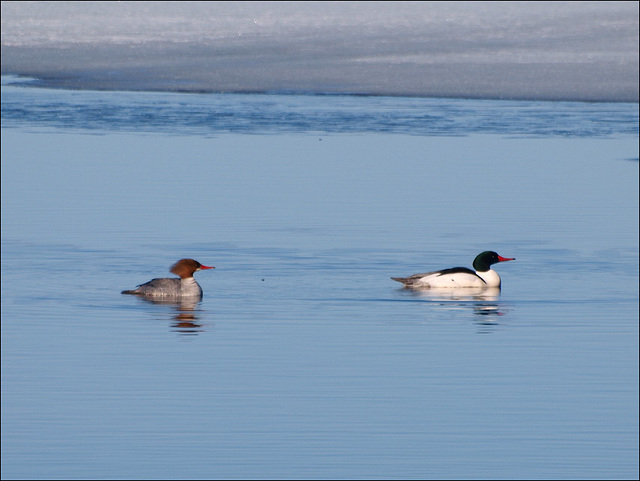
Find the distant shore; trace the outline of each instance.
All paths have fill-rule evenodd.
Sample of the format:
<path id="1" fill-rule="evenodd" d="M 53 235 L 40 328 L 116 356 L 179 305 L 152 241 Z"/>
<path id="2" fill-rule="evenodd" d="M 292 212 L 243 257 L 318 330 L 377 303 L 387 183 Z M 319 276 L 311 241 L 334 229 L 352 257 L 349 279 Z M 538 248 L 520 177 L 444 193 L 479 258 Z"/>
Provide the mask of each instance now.
<path id="1" fill-rule="evenodd" d="M 261 61 L 256 54 L 244 53 L 217 60 L 215 51 L 198 46 L 180 45 L 146 46 L 126 49 L 126 54 L 121 47 L 91 46 L 75 46 L 71 48 L 17 47 L 2 46 L 2 74 L 37 78 L 44 87 L 84 90 L 108 90 L 251 93 L 340 94 L 531 100 L 610 102 L 638 102 L 638 71 L 627 65 L 554 64 L 533 66 L 508 63 L 490 65 L 470 64 L 423 65 L 409 62 L 398 64 L 383 62 L 362 63 L 328 56 L 308 58 L 303 65 L 289 64 L 285 58 L 270 62 Z"/>
<path id="2" fill-rule="evenodd" d="M 336 94 L 606 102 L 639 102 L 638 11 L 637 2 L 2 2 L 2 73 L 38 78 L 42 86 L 71 89 L 202 92 Z"/>

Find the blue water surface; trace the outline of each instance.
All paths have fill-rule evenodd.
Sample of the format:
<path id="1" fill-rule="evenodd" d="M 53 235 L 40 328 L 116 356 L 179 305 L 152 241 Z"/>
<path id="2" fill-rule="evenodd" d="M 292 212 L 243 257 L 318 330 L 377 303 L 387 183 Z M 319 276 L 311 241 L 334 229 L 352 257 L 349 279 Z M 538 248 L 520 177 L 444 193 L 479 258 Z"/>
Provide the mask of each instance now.
<path id="1" fill-rule="evenodd" d="M 638 479 L 638 105 L 338 96 L 241 95 L 64 91 L 2 85 L 2 479 L 367 479 Z M 489 249 L 518 260 L 496 266 L 503 279 L 502 292 L 483 295 L 467 292 L 411 292 L 389 278 L 448 267 L 470 266 L 476 254 Z M 119 293 L 154 277 L 169 276 L 168 266 L 186 256 L 217 268 L 195 274 L 205 293 L 200 303 L 154 303 Z"/>

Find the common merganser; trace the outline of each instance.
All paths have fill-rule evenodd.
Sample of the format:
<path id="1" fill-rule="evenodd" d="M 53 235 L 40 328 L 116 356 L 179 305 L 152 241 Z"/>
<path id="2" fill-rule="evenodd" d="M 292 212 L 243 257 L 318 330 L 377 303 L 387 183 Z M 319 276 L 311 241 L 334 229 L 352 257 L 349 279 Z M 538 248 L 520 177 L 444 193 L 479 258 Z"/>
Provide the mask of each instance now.
<path id="1" fill-rule="evenodd" d="M 499 288 L 501 285 L 500 275 L 489 267 L 496 263 L 515 260 L 515 258 L 505 258 L 492 251 L 485 251 L 478 255 L 474 260 L 473 265 L 475 272 L 467 268 L 462 267 L 458 267 L 425 273 L 417 274 L 404 278 L 400 278 L 392 277 L 391 279 L 402 283 L 407 288 L 460 288 L 483 287 Z"/>
<path id="2" fill-rule="evenodd" d="M 202 297 L 203 292 L 200 286 L 195 280 L 193 276 L 194 273 L 201 270 L 214 269 L 214 267 L 205 266 L 192 259 L 181 259 L 171 267 L 170 272 L 179 276 L 179 278 L 156 278 L 144 284 L 139 285 L 136 289 L 122 291 L 122 294 L 129 294 L 147 297 L 175 298 L 190 297 Z"/>

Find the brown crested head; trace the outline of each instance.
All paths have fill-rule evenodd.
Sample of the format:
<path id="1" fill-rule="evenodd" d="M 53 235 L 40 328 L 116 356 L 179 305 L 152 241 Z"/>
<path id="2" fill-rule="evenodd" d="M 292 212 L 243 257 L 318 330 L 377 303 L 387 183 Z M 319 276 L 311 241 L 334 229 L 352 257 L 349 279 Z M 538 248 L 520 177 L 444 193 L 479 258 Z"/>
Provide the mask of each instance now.
<path id="1" fill-rule="evenodd" d="M 178 261 L 171 267 L 170 272 L 177 275 L 182 279 L 184 279 L 192 277 L 194 273 L 200 270 L 209 269 L 213 269 L 214 267 L 205 266 L 201 264 L 197 261 L 192 259 L 182 259 Z"/>

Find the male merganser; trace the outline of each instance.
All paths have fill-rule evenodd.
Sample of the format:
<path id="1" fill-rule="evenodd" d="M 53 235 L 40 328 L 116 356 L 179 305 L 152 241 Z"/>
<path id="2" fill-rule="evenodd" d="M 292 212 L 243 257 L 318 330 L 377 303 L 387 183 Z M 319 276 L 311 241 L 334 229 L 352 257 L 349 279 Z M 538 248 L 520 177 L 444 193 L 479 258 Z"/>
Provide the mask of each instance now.
<path id="1" fill-rule="evenodd" d="M 495 263 L 515 260 L 515 258 L 505 258 L 492 251 L 485 251 L 478 255 L 474 260 L 473 265 L 475 272 L 467 268 L 459 267 L 437 271 L 413 275 L 405 278 L 398 278 L 392 277 L 393 280 L 403 283 L 406 288 L 459 288 L 484 287 L 499 288 L 501 284 L 500 275 L 489 267 Z"/>
<path id="2" fill-rule="evenodd" d="M 169 270 L 180 278 L 156 278 L 144 284 L 139 285 L 136 289 L 122 291 L 122 294 L 130 294 L 148 297 L 161 297 L 165 298 L 170 297 L 176 298 L 187 297 L 202 297 L 202 289 L 192 276 L 197 271 L 208 269 L 214 269 L 214 267 L 205 266 L 192 259 L 180 259 Z"/>

